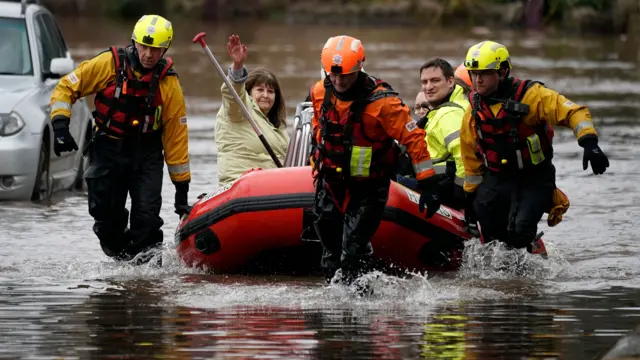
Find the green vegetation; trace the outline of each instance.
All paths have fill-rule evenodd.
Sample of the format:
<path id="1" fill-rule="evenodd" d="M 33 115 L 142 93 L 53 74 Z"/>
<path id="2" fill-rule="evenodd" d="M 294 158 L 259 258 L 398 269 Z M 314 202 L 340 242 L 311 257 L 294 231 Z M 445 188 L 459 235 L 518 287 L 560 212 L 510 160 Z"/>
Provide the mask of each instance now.
<path id="1" fill-rule="evenodd" d="M 545 15 L 551 18 L 558 18 L 568 11 L 575 8 L 580 7 L 592 8 L 593 9 L 600 12 L 607 12 L 611 10 L 613 0 L 545 0 Z"/>

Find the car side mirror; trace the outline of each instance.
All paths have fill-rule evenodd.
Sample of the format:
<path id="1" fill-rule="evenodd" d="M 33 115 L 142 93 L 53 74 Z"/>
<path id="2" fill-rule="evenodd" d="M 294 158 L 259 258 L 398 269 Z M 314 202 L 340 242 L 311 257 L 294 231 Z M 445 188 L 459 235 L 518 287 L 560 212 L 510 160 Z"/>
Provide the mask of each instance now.
<path id="1" fill-rule="evenodd" d="M 51 60 L 50 67 L 50 72 L 57 75 L 64 76 L 68 74 L 74 70 L 74 64 L 73 59 L 69 58 L 55 58 Z"/>

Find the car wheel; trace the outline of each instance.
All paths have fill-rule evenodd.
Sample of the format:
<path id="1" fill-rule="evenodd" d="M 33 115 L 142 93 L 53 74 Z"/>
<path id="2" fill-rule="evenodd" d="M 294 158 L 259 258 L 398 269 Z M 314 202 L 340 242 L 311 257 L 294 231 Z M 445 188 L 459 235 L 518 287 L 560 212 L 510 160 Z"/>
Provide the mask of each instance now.
<path id="1" fill-rule="evenodd" d="M 52 191 L 52 187 L 50 173 L 50 151 L 48 142 L 43 138 L 41 145 L 39 158 L 38 169 L 36 175 L 36 179 L 31 198 L 34 201 L 48 201 L 51 199 Z"/>
<path id="2" fill-rule="evenodd" d="M 74 186 L 75 189 L 80 191 L 84 189 L 86 183 L 84 179 L 84 174 L 89 164 L 88 158 L 81 154 L 80 162 L 78 167 L 76 180 Z M 90 121 L 86 131 L 84 143 L 88 143 L 91 139 L 92 133 L 91 121 Z M 81 148 L 80 151 L 84 151 Z"/>

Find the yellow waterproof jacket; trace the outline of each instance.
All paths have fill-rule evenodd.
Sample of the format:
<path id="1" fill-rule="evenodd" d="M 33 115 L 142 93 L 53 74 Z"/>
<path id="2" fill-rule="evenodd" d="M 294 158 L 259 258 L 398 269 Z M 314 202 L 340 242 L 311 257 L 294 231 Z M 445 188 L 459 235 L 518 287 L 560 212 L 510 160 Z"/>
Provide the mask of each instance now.
<path id="1" fill-rule="evenodd" d="M 576 104 L 557 92 L 547 88 L 537 82 L 527 90 L 521 102 L 529 106 L 529 113 L 522 118 L 523 124 L 534 126 L 546 123 L 550 126 L 564 126 L 572 129 L 578 141 L 585 136 L 597 136 L 589 111 L 585 106 Z M 460 134 L 462 158 L 465 170 L 464 191 L 473 193 L 482 182 L 485 169 L 483 160 L 476 156 L 476 149 L 478 136 L 474 119 L 471 112 L 470 106 L 465 113 L 463 120 Z M 489 106 L 494 115 L 501 109 L 502 102 Z"/>
<path id="2" fill-rule="evenodd" d="M 436 173 L 445 173 L 446 169 L 446 165 L 448 161 L 455 161 L 456 167 L 456 176 L 454 182 L 462 187 L 465 175 L 464 167 L 462 160 L 460 146 L 460 132 L 463 116 L 470 105 L 464 93 L 464 89 L 456 84 L 450 97 L 442 104 L 427 114 L 427 123 L 425 140 L 428 146 L 428 150 L 431 155 L 434 167 Z"/>
<path id="3" fill-rule="evenodd" d="M 277 167 L 249 122 L 245 117 L 240 107 L 235 100 L 229 88 L 223 83 L 221 90 L 222 96 L 222 106 L 217 113 L 215 128 L 215 137 L 218 154 L 217 159 L 219 175 L 219 186 L 224 186 L 236 180 L 244 173 L 253 168 L 269 169 Z M 257 103 L 248 93 L 245 88 L 245 84 L 248 74 L 246 68 L 233 72 L 230 66 L 228 77 L 230 82 L 278 158 L 283 163 L 286 155 L 289 139 L 286 127 L 286 114 L 280 114 L 280 125 L 277 129 L 260 109 Z"/>
<path id="4" fill-rule="evenodd" d="M 186 113 L 186 107 L 181 87 L 177 76 L 166 76 L 160 80 L 158 94 L 161 98 L 163 109 L 161 118 L 162 126 L 162 141 L 166 163 L 172 182 L 186 182 L 191 180 L 188 150 L 188 137 Z M 51 97 L 51 119 L 58 115 L 62 115 L 71 118 L 71 106 L 80 98 L 94 94 L 106 88 L 108 84 L 115 80 L 115 66 L 112 51 L 106 51 L 91 59 L 83 61 L 74 71 L 63 77 L 54 90 Z M 140 74 L 133 72 L 135 76 L 139 78 Z"/>

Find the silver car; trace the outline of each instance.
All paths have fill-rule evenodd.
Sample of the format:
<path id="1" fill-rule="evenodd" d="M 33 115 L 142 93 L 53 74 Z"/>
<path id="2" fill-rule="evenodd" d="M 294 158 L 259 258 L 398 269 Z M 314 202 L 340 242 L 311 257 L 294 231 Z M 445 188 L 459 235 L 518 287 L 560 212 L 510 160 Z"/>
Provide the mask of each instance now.
<path id="1" fill-rule="evenodd" d="M 92 114 L 84 98 L 73 105 L 70 131 L 81 150 L 63 153 L 58 158 L 53 152 L 53 132 L 49 118 L 51 94 L 61 77 L 74 70 L 75 65 L 53 15 L 48 10 L 32 1 L 0 1 L 0 199 L 33 200 L 49 199 L 53 191 L 82 186 L 84 162 L 82 150 L 92 131 Z"/>

